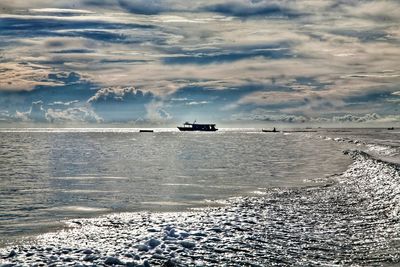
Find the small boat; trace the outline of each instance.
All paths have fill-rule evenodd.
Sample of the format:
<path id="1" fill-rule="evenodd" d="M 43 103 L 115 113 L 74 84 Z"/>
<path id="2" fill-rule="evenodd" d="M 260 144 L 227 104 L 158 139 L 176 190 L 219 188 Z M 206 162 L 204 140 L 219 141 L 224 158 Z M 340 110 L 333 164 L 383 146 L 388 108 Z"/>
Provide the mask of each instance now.
<path id="1" fill-rule="evenodd" d="M 262 129 L 262 132 L 270 132 L 277 133 L 278 132 L 275 127 L 271 130 Z"/>
<path id="2" fill-rule="evenodd" d="M 177 128 L 181 131 L 217 131 L 216 124 L 199 124 L 195 122 L 193 123 L 186 122 L 182 125 L 184 126 L 178 126 Z"/>
<path id="3" fill-rule="evenodd" d="M 388 128 L 386 129 L 388 130 L 394 130 L 394 127 L 390 127 Z"/>
<path id="4" fill-rule="evenodd" d="M 154 130 L 142 129 L 138 131 L 141 133 L 150 133 L 154 132 Z"/>

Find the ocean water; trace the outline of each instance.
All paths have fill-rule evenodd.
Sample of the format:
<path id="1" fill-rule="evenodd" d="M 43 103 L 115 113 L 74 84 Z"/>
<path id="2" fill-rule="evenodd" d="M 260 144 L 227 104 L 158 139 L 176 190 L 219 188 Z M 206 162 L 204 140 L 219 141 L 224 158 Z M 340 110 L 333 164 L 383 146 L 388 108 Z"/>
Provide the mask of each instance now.
<path id="1" fill-rule="evenodd" d="M 232 196 L 251 195 L 277 189 L 280 193 L 272 193 L 267 196 L 271 199 L 269 216 L 272 226 L 278 220 L 286 222 L 286 235 L 275 240 L 303 242 L 305 246 L 311 241 L 299 239 L 299 233 L 304 232 L 304 237 L 314 238 L 321 243 L 320 249 L 328 250 L 347 243 L 340 238 L 352 239 L 359 242 L 360 257 L 369 255 L 369 244 L 375 245 L 377 258 L 386 250 L 388 255 L 395 255 L 399 247 L 396 232 L 398 226 L 400 207 L 399 199 L 400 189 L 399 172 L 400 132 L 381 129 L 320 129 L 316 132 L 302 133 L 262 133 L 257 129 L 225 129 L 215 133 L 183 133 L 170 129 L 159 129 L 154 133 L 140 133 L 133 129 L 1 129 L 0 135 L 0 239 L 3 244 L 27 236 L 59 228 L 65 219 L 96 216 L 105 213 L 146 210 L 163 211 L 177 211 L 211 204 L 210 200 L 225 199 Z M 368 244 L 361 241 L 369 240 Z"/>

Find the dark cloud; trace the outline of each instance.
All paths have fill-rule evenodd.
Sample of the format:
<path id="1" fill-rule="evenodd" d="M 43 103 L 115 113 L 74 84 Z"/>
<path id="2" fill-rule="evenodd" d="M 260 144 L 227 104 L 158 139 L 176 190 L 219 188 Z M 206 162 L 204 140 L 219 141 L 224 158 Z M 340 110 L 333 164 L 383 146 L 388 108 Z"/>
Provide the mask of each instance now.
<path id="1" fill-rule="evenodd" d="M 304 12 L 300 12 L 285 5 L 287 3 L 276 1 L 273 2 L 265 0 L 234 0 L 224 2 L 214 1 L 201 1 L 189 3 L 190 2 L 175 0 L 129 0 L 101 1 L 87 0 L 83 2 L 89 6 L 100 7 L 104 8 L 117 7 L 121 8 L 131 13 L 146 15 L 156 15 L 168 12 L 192 12 L 197 13 L 204 12 L 213 12 L 231 16 L 244 17 L 258 16 L 287 17 L 291 18 L 300 16 L 304 14 Z"/>
<path id="2" fill-rule="evenodd" d="M 396 39 L 392 37 L 390 33 L 389 33 L 384 30 L 380 30 L 376 29 L 377 30 L 370 29 L 366 30 L 346 29 L 336 29 L 331 31 L 332 34 L 340 35 L 349 37 L 353 37 L 358 39 L 362 42 L 375 42 L 379 41 L 383 42 L 392 41 L 396 41 Z"/>
<path id="3" fill-rule="evenodd" d="M 298 17 L 303 14 L 295 10 L 289 8 L 283 5 L 278 2 L 265 1 L 261 0 L 257 1 L 252 1 L 225 1 L 227 2 L 207 6 L 203 8 L 205 11 L 212 12 L 220 13 L 226 15 L 235 16 L 244 18 L 254 16 L 263 16 L 282 17 L 289 18 Z"/>
<path id="4" fill-rule="evenodd" d="M 155 15 L 166 12 L 177 11 L 188 11 L 192 9 L 188 8 L 187 9 L 187 5 L 181 5 L 180 1 L 172 0 L 106 0 L 102 1 L 92 0 L 84 0 L 83 2 L 86 6 L 90 7 L 105 8 L 109 9 L 112 8 L 119 8 L 131 13 L 145 15 Z"/>
<path id="5" fill-rule="evenodd" d="M 376 90 L 378 91 L 373 91 L 367 92 L 363 94 L 352 96 L 347 97 L 343 100 L 348 103 L 352 103 L 365 104 L 369 102 L 382 102 L 382 100 L 392 97 L 392 94 L 393 90 L 389 91 L 388 91 Z"/>
<path id="6" fill-rule="evenodd" d="M 81 38 L 108 43 L 125 44 L 129 45 L 136 44 L 151 43 L 155 45 L 164 45 L 167 41 L 168 35 L 157 30 L 158 27 L 151 24 L 129 23 L 131 22 L 119 23 L 107 21 L 79 20 L 56 18 L 46 18 L 27 16 L 28 17 L 5 18 L 0 18 L 0 45 L 3 41 L 5 45 L 13 46 L 12 41 L 4 42 L 4 40 L 11 40 L 23 38 L 58 38 L 59 40 L 48 41 L 46 45 L 50 48 L 61 50 L 51 52 L 60 54 L 67 53 L 94 53 L 98 51 L 91 48 L 96 45 L 92 44 L 89 48 L 83 48 L 63 49 L 68 38 Z M 22 44 L 17 42 L 20 46 Z M 61 40 L 63 38 L 66 40 Z"/>
<path id="7" fill-rule="evenodd" d="M 119 23 L 103 21 L 83 20 L 72 20 L 52 18 L 31 17 L 6 17 L 0 18 L 0 33 L 15 31 L 20 31 L 19 34 L 30 31 L 53 30 L 89 29 L 117 29 L 148 28 L 153 28 L 153 26 L 144 24 L 128 23 Z"/>
<path id="8" fill-rule="evenodd" d="M 129 64 L 135 64 L 148 63 L 153 61 L 155 60 L 149 60 L 131 59 L 126 59 L 123 58 L 119 59 L 103 59 L 99 60 L 99 62 L 100 64 L 105 63 L 103 64 L 112 63 Z"/>
<path id="9" fill-rule="evenodd" d="M 124 34 L 112 32 L 107 30 L 91 30 L 87 29 L 83 31 L 82 30 L 74 31 L 76 30 L 60 33 L 52 33 L 52 36 L 63 37 L 81 37 L 94 40 L 107 42 L 116 43 L 128 43 L 127 38 L 128 40 L 128 36 Z"/>
<path id="10" fill-rule="evenodd" d="M 95 50 L 87 49 L 68 49 L 66 50 L 52 51 L 52 53 L 57 54 L 88 54 L 97 52 Z"/>
<path id="11" fill-rule="evenodd" d="M 162 61 L 166 64 L 197 64 L 204 65 L 202 64 L 222 63 L 231 62 L 258 57 L 269 59 L 278 59 L 289 58 L 294 57 L 295 54 L 290 50 L 290 45 L 281 43 L 277 44 L 268 45 L 260 46 L 242 46 L 222 48 L 222 49 L 211 51 L 193 50 L 195 51 L 181 51 L 180 56 L 175 56 L 165 57 Z M 180 51 L 175 51 L 178 53 Z"/>
<path id="12" fill-rule="evenodd" d="M 132 13 L 148 15 L 153 15 L 172 10 L 171 6 L 166 5 L 166 1 L 156 0 L 118 0 L 119 5 L 126 10 Z"/>
<path id="13" fill-rule="evenodd" d="M 130 23 L 120 23 L 100 21 L 76 20 L 70 20 L 47 18 L 20 17 L 18 18 L 0 18 L 0 37 L 8 38 L 19 37 L 17 38 L 26 37 L 82 37 L 95 40 L 110 42 L 123 42 L 127 41 L 128 36 L 117 32 L 114 30 L 129 29 L 150 29 L 155 27 L 151 25 Z M 133 40 L 128 41 L 133 43 Z M 56 42 L 54 45 L 57 46 Z"/>

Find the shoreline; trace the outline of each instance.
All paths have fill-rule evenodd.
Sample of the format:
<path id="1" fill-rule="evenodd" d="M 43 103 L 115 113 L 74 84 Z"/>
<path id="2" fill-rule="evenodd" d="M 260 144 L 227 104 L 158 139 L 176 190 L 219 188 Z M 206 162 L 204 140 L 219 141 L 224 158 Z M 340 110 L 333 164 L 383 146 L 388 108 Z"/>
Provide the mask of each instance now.
<path id="1" fill-rule="evenodd" d="M 303 185 L 298 185 L 278 187 L 273 186 L 265 188 L 253 188 L 248 191 L 239 192 L 226 198 L 204 199 L 203 201 L 185 202 L 178 205 L 162 206 L 162 204 L 144 203 L 150 205 L 146 208 L 142 208 L 132 211 L 117 211 L 109 210 L 104 212 L 85 215 L 80 216 L 82 217 L 69 218 L 53 221 L 47 221 L 52 226 L 45 230 L 38 230 L 29 234 L 25 233 L 20 235 L 16 235 L 9 239 L 0 242 L 0 251 L 12 247 L 24 246 L 26 242 L 31 243 L 35 243 L 38 238 L 48 234 L 52 235 L 62 231 L 68 231 L 76 227 L 72 221 L 83 221 L 100 219 L 104 217 L 113 216 L 117 216 L 121 214 L 171 214 L 175 213 L 177 214 L 200 211 L 204 209 L 210 209 L 222 207 L 229 205 L 230 200 L 244 198 L 262 198 L 271 191 L 278 190 L 289 190 L 302 189 L 317 186 L 324 186 L 330 184 L 330 177 L 338 175 L 333 173 L 332 174 L 328 174 L 323 178 L 307 178 L 302 180 Z M 0 252 L 0 263 L 2 258 Z"/>
<path id="2" fill-rule="evenodd" d="M 162 207 L 160 203 L 158 208 L 154 203 L 153 207 L 143 208 L 137 210 L 131 211 L 118 211 L 108 210 L 103 212 L 84 215 L 79 217 L 69 218 L 62 219 L 54 221 L 48 221 L 47 224 L 43 225 L 43 229 L 40 229 L 30 233 L 22 233 L 18 235 L 13 235 L 12 238 L 0 240 L 0 250 L 5 249 L 9 247 L 13 247 L 23 245 L 27 242 L 31 243 L 35 241 L 38 237 L 48 234 L 54 234 L 61 231 L 69 230 L 74 227 L 72 223 L 71 225 L 71 221 L 90 220 L 107 216 L 122 214 L 139 213 L 137 214 L 148 213 L 176 213 L 187 212 L 191 210 L 195 210 L 205 208 L 219 207 L 223 205 L 220 200 L 207 200 L 197 203 L 184 203 L 178 206 L 173 205 L 164 207 Z M 243 194 L 245 195 L 251 195 L 250 194 Z M 231 197 L 237 197 L 236 195 Z"/>
<path id="3" fill-rule="evenodd" d="M 79 221 L 87 221 L 117 216 L 125 214 L 181 214 L 223 207 L 230 205 L 231 200 L 243 198 L 264 198 L 270 191 L 281 190 L 289 190 L 310 188 L 316 186 L 325 186 L 331 183 L 330 178 L 338 174 L 330 174 L 323 178 L 304 179 L 304 185 L 298 186 L 275 187 L 263 188 L 254 188 L 254 190 L 242 192 L 224 199 L 207 199 L 203 201 L 194 203 L 185 203 L 184 205 L 163 207 L 144 208 L 133 211 L 111 211 L 73 218 L 68 218 L 55 221 L 49 221 L 52 226 L 44 230 L 39 230 L 29 234 L 16 235 L 9 239 L 6 239 L 0 243 L 0 264 L 2 259 L 1 251 L 12 247 L 16 247 L 37 242 L 38 238 L 48 235 L 55 235 L 60 232 L 72 230 L 78 225 L 72 222 Z"/>
<path id="4" fill-rule="evenodd" d="M 37 263 L 35 255 L 39 257 L 41 263 L 56 266 L 77 262 L 95 264 L 137 266 L 144 266 L 165 264 L 169 261 L 170 266 L 185 266 L 194 262 L 177 262 L 174 255 L 178 254 L 199 251 L 199 244 L 209 241 L 218 242 L 222 240 L 219 236 L 225 229 L 215 226 L 212 219 L 222 216 L 227 210 L 232 208 L 232 200 L 247 199 L 251 197 L 238 198 L 226 199 L 227 205 L 218 207 L 193 208 L 189 211 L 169 212 L 141 212 L 119 213 L 105 215 L 95 218 L 68 220 L 69 227 L 60 231 L 39 235 L 37 239 L 28 244 L 0 249 L 0 263 L 7 264 L 15 263 L 29 265 Z M 247 230 L 238 226 L 237 230 L 242 231 Z M 255 224 L 254 221 L 246 221 L 251 225 Z M 208 258 L 206 260 L 212 263 L 214 259 Z M 192 226 L 202 224 L 201 228 Z M 193 229 L 187 228 L 190 223 Z M 102 241 L 108 241 L 106 246 Z M 224 226 L 231 224 L 226 222 Z M 252 197 L 254 199 L 262 197 Z"/>
<path id="5" fill-rule="evenodd" d="M 60 231 L 39 235 L 37 239 L 28 244 L 0 249 L 0 264 L 12 264 L 33 265 L 37 263 L 43 263 L 50 266 L 77 265 L 83 266 L 90 265 L 161 266 L 220 266 L 220 264 L 238 264 L 242 266 L 263 266 L 266 260 L 271 261 L 280 260 L 273 255 L 262 255 L 253 251 L 254 246 L 259 246 L 266 243 L 267 236 L 264 230 L 263 211 L 269 199 L 263 195 L 258 196 L 235 197 L 219 202 L 220 207 L 193 208 L 189 211 L 169 212 L 141 212 L 119 213 L 105 215 L 95 218 L 68 220 L 69 227 Z M 280 189 L 271 189 L 269 193 L 279 194 Z"/>

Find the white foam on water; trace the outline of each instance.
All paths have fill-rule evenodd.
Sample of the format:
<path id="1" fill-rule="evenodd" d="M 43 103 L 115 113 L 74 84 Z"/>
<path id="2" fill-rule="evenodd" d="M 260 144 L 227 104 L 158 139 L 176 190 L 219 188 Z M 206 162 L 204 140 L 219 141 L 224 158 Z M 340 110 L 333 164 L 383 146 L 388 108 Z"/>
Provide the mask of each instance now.
<path id="1" fill-rule="evenodd" d="M 379 155 L 388 156 L 395 155 L 397 154 L 397 150 L 395 148 L 388 146 L 372 144 L 368 144 L 367 146 L 369 151 L 376 153 Z"/>

